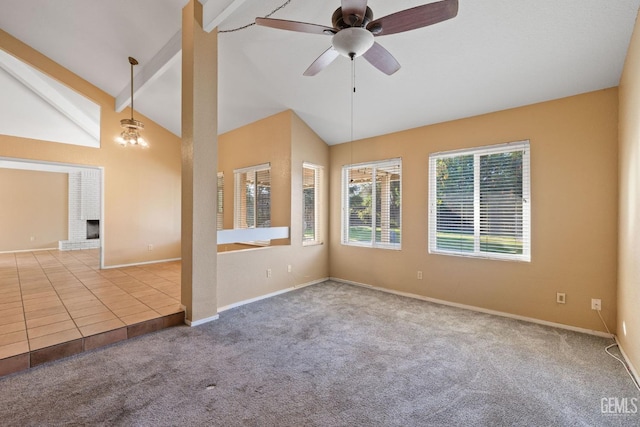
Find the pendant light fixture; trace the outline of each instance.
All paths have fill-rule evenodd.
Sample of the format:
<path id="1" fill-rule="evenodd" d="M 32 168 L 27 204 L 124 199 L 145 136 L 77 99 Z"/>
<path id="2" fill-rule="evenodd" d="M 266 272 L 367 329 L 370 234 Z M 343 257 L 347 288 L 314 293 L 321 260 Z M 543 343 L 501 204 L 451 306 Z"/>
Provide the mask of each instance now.
<path id="1" fill-rule="evenodd" d="M 138 145 L 144 148 L 148 147 L 148 143 L 140 136 L 139 131 L 144 129 L 144 125 L 142 122 L 135 120 L 133 116 L 134 106 L 133 66 L 138 64 L 138 61 L 132 57 L 128 58 L 131 68 L 131 119 L 122 119 L 120 122 L 122 128 L 124 129 L 121 134 L 116 140 L 118 143 L 124 147 L 131 145 Z"/>

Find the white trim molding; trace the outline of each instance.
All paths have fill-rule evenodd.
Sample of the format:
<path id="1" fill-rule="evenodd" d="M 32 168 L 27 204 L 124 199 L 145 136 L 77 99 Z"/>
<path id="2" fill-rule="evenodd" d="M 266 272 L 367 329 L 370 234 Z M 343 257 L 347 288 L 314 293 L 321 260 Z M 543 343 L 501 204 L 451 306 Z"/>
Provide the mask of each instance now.
<path id="1" fill-rule="evenodd" d="M 119 268 L 136 266 L 154 264 L 168 262 L 179 261 L 182 259 L 180 258 L 173 258 L 169 259 L 157 260 L 142 262 L 126 264 L 112 265 L 102 267 L 102 269 L 108 269 Z"/>
<path id="2" fill-rule="evenodd" d="M 630 359 L 625 352 L 617 336 L 615 336 L 615 339 L 621 354 L 623 357 L 636 383 L 640 384 L 640 376 L 632 363 Z"/>
<path id="3" fill-rule="evenodd" d="M 4 251 L 0 251 L 0 254 L 22 253 L 29 252 L 38 252 L 43 251 L 58 250 L 58 248 L 56 247 L 53 247 L 49 248 L 42 248 L 32 249 L 18 250 Z"/>
<path id="4" fill-rule="evenodd" d="M 299 289 L 310 286 L 325 282 L 330 279 L 328 279 L 327 277 L 297 285 L 274 292 L 238 302 L 234 303 L 218 308 L 218 312 L 222 312 L 238 307 L 272 297 L 293 291 Z"/>
<path id="5" fill-rule="evenodd" d="M 494 315 L 528 322 L 587 334 L 607 338 L 614 338 L 614 335 L 605 332 L 572 326 L 519 315 L 463 304 L 428 297 L 374 286 L 362 283 L 334 277 L 331 277 L 329 280 L 341 283 L 368 288 L 405 297 L 421 300 L 437 304 L 443 305 Z"/>
<path id="6" fill-rule="evenodd" d="M 191 327 L 193 327 L 197 326 L 217 320 L 219 317 L 218 313 L 216 315 L 206 318 L 194 321 L 191 321 L 187 319 L 185 319 L 185 324 Z"/>

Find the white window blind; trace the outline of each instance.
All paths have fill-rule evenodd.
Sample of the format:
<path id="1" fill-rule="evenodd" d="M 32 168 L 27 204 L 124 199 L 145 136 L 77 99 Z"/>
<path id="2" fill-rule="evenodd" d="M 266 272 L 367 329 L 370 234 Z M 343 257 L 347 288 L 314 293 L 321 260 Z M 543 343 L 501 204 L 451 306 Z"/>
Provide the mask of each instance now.
<path id="1" fill-rule="evenodd" d="M 401 159 L 392 159 L 383 161 L 344 166 L 342 176 L 342 243 L 346 245 L 352 245 L 399 249 L 401 245 Z"/>
<path id="2" fill-rule="evenodd" d="M 224 220 L 223 214 L 224 212 L 224 175 L 222 171 L 217 174 L 217 219 L 216 217 L 217 223 L 217 230 L 222 230 L 224 227 L 223 219 Z"/>
<path id="3" fill-rule="evenodd" d="M 530 261 L 530 168 L 529 141 L 523 141 L 474 149 L 431 154 L 429 168 L 430 194 L 429 227 L 429 252 L 490 258 Z"/>
<path id="4" fill-rule="evenodd" d="M 265 164 L 247 168 L 239 169 L 234 171 L 235 183 L 234 206 L 234 228 L 255 228 L 270 227 L 271 184 L 270 175 L 270 164 Z"/>
<path id="5" fill-rule="evenodd" d="M 319 219 L 320 187 L 320 180 L 322 171 L 322 167 L 304 162 L 303 167 L 303 245 L 314 244 L 320 242 L 319 233 Z"/>

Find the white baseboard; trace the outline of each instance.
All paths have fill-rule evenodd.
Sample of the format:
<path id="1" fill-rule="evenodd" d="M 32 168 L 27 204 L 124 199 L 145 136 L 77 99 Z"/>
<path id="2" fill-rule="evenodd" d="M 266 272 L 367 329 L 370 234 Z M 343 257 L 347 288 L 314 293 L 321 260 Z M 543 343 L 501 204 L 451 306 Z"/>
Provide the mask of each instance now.
<path id="1" fill-rule="evenodd" d="M 339 278 L 331 277 L 329 280 L 376 290 L 410 298 L 417 299 L 438 304 L 499 316 L 548 326 L 602 337 L 609 338 L 614 338 L 614 335 L 604 332 L 567 325 L 519 315 L 463 304 L 438 299 L 415 294 L 392 290 L 390 289 L 377 287 L 370 285 Z"/>
<path id="2" fill-rule="evenodd" d="M 217 313 L 216 315 L 208 317 L 209 318 L 202 319 L 195 321 L 191 321 L 185 318 L 185 322 L 188 326 L 193 327 L 201 325 L 218 319 L 219 315 Z"/>
<path id="3" fill-rule="evenodd" d="M 630 359 L 625 352 L 620 342 L 619 341 L 617 336 L 616 335 L 615 339 L 618 345 L 618 347 L 630 371 L 636 382 L 636 383 L 640 384 L 640 376 L 638 375 L 638 371 L 635 368 Z"/>
<path id="4" fill-rule="evenodd" d="M 57 247 L 53 247 L 51 248 L 44 248 L 32 249 L 22 250 L 4 251 L 0 251 L 0 254 L 21 253 L 32 252 L 46 251 L 50 251 L 53 250 L 57 251 L 58 249 Z"/>
<path id="5" fill-rule="evenodd" d="M 297 285 L 271 293 L 263 295 L 253 298 L 245 300 L 218 308 L 218 313 L 231 309 L 254 302 L 265 299 L 269 298 L 295 290 L 309 286 L 325 282 L 330 279 L 326 278 L 323 278 Z"/>
<path id="6" fill-rule="evenodd" d="M 120 268 L 136 266 L 154 264 L 168 262 L 176 261 L 180 261 L 182 259 L 180 258 L 171 258 L 173 259 L 156 260 L 136 263 L 124 264 L 116 265 L 104 266 L 103 269 L 109 269 Z"/>
<path id="7" fill-rule="evenodd" d="M 305 287 L 325 282 L 329 278 L 324 278 L 301 284 L 278 291 L 242 301 L 218 308 L 218 313 L 234 308 L 254 302 L 265 299 L 285 293 Z M 185 323 L 189 326 L 193 327 L 207 323 L 219 319 L 219 314 L 203 319 L 195 321 L 191 321 L 185 318 Z M 186 306 L 181 305 L 182 309 L 186 312 Z"/>

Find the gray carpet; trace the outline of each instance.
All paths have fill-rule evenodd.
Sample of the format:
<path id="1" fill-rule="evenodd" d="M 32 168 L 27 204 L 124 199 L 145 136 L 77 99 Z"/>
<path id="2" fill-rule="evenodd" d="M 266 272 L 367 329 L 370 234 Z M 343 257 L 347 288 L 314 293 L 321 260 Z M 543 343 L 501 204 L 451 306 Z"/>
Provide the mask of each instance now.
<path id="1" fill-rule="evenodd" d="M 223 312 L 219 320 L 196 328 L 176 327 L 86 353 L 0 379 L 0 424 L 7 426 L 43 425 L 320 426 L 468 426 L 529 425 L 533 426 L 598 425 L 640 425 L 640 415 L 602 415 L 601 398 L 640 397 L 623 368 L 602 350 L 610 340 L 415 300 L 348 285 L 328 282 Z"/>

